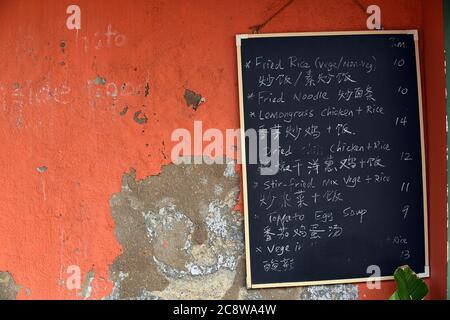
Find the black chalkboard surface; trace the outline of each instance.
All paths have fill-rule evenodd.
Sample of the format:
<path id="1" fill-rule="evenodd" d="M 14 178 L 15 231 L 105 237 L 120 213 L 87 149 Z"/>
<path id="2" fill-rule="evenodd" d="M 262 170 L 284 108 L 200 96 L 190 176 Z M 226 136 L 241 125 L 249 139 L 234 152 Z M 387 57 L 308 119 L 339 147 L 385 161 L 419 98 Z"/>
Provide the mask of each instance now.
<path id="1" fill-rule="evenodd" d="M 423 277 L 428 276 L 427 211 L 419 61 L 417 45 L 418 37 L 415 31 L 396 31 L 237 35 L 237 45 L 242 141 L 246 141 L 242 146 L 247 274 L 247 287 L 256 288 L 354 282 L 362 282 L 374 276 L 389 280 L 398 266 L 407 264 Z M 251 133 L 258 133 L 257 141 Z"/>

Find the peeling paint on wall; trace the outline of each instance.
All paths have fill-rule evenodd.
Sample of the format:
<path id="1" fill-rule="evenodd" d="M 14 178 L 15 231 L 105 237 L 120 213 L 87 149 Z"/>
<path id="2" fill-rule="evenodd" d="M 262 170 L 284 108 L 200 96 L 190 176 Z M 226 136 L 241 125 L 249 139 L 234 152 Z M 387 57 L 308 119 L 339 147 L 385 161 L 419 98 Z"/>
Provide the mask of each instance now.
<path id="1" fill-rule="evenodd" d="M 301 299 L 306 300 L 358 300 L 358 289 L 356 285 L 346 284 L 339 284 L 341 285 L 317 286 L 306 287 L 308 288 L 300 295 Z"/>
<path id="2" fill-rule="evenodd" d="M 197 110 L 200 105 L 206 101 L 206 100 L 202 95 L 195 92 L 191 90 L 187 89 L 185 89 L 184 98 L 186 102 L 187 106 L 191 107 L 195 110 Z"/>
<path id="3" fill-rule="evenodd" d="M 196 216 L 207 216 L 210 202 L 219 208 L 217 216 L 225 216 L 226 230 L 239 227 L 242 233 L 241 214 L 223 204 L 230 189 L 240 186 L 233 177 L 234 167 L 230 164 L 226 179 L 216 177 L 218 181 L 232 181 L 234 187 L 208 183 L 210 201 L 190 215 L 185 199 L 200 199 L 194 193 L 210 174 L 206 167 L 200 167 L 202 174 L 189 175 L 189 167 L 165 167 L 159 179 L 160 168 L 170 162 L 171 136 L 174 129 L 188 127 L 194 120 L 203 121 L 205 127 L 223 130 L 239 127 L 238 97 L 234 35 L 249 32 L 248 27 L 265 19 L 278 9 L 283 1 L 268 0 L 238 1 L 233 6 L 227 1 L 198 0 L 195 5 L 187 1 L 133 1 L 133 5 L 117 0 L 89 1 L 90 12 L 100 12 L 99 21 L 84 25 L 79 31 L 55 28 L 55 21 L 63 22 L 67 2 L 51 0 L 44 7 L 41 1 L 2 1 L 1 35 L 0 48 L 2 72 L 0 76 L 1 144 L 5 152 L 0 154 L 2 180 L 5 184 L 0 219 L 0 270 L 8 270 L 20 284 L 18 299 L 84 299 L 82 290 L 69 290 L 61 280 L 68 265 L 78 263 L 83 271 L 95 270 L 95 279 L 85 272 L 81 287 L 88 299 L 115 298 L 164 298 L 177 296 L 233 299 L 294 298 L 339 298 L 357 295 L 356 286 L 254 290 L 245 290 L 245 261 L 243 257 L 241 235 L 236 237 L 234 248 L 224 245 L 210 248 L 208 239 L 212 226 Z M 435 267 L 430 280 L 430 298 L 443 298 L 445 275 L 446 232 L 445 153 L 445 107 L 440 102 L 442 62 L 434 53 L 441 48 L 442 29 L 435 18 L 439 14 L 437 2 L 420 0 L 378 0 L 377 4 L 392 15 L 383 18 L 386 25 L 394 25 L 401 29 L 418 29 L 428 45 L 423 47 L 422 63 L 427 66 L 424 84 L 427 90 L 424 106 L 431 162 L 437 164 L 429 176 L 433 214 L 430 218 L 431 265 Z M 296 1 L 266 27 L 265 32 L 336 30 L 358 30 L 364 27 L 366 18 L 352 1 Z M 381 290 L 370 290 L 363 284 L 359 286 L 359 298 L 387 299 L 395 289 L 395 283 L 383 281 Z M 226 263 L 206 274 L 191 275 L 204 267 L 217 266 L 216 253 L 223 251 L 237 260 L 230 269 Z M 161 234 L 165 229 L 160 209 L 172 216 L 174 230 L 184 231 L 179 236 L 169 229 L 166 240 Z M 132 116 L 140 109 L 149 117 L 147 125 L 137 125 Z M 156 246 L 180 247 L 188 239 L 192 245 L 168 254 Z M 134 189 L 118 190 L 122 176 Z M 202 96 L 207 94 L 208 108 L 197 108 Z M 139 180 L 123 172 L 131 167 L 136 168 Z M 166 171 L 186 172 L 169 181 Z M 205 18 L 199 23 L 188 23 L 200 15 Z M 148 237 L 148 227 L 156 232 L 153 240 Z M 203 260 L 198 257 L 203 250 L 209 253 Z M 159 192 L 161 181 L 167 185 Z M 216 237 L 222 237 L 218 227 Z"/>
<path id="4" fill-rule="evenodd" d="M 90 270 L 85 276 L 84 279 L 81 292 L 81 296 L 85 299 L 89 299 L 91 297 L 92 291 L 92 283 L 95 277 L 95 272 L 94 270 Z"/>
<path id="5" fill-rule="evenodd" d="M 142 125 L 148 122 L 148 118 L 144 113 L 143 115 L 141 110 L 135 112 L 133 118 L 135 122 Z M 141 115 L 142 113 L 142 117 Z"/>
<path id="6" fill-rule="evenodd" d="M 121 116 L 123 116 L 127 114 L 129 107 L 127 106 L 125 106 L 119 114 Z"/>
<path id="7" fill-rule="evenodd" d="M 0 272 L 0 300 L 16 300 L 17 295 L 19 291 L 19 287 L 16 284 L 14 279 L 10 273 L 6 272 Z"/>
<path id="8" fill-rule="evenodd" d="M 105 85 L 106 83 L 106 79 L 103 77 L 99 76 L 98 75 L 94 81 L 95 84 L 98 85 Z"/>
<path id="9" fill-rule="evenodd" d="M 326 288 L 311 292 L 306 288 L 253 290 L 249 291 L 244 288 L 245 271 L 242 215 L 234 210 L 240 191 L 240 180 L 234 169 L 236 163 L 228 161 L 225 165 L 169 165 L 164 167 L 159 175 L 137 180 L 134 169 L 122 176 L 122 191 L 110 197 L 110 205 L 115 223 L 115 234 L 124 251 L 114 262 L 110 269 L 111 277 L 114 287 L 109 299 L 297 299 L 316 296 L 317 292 L 332 299 L 343 297 L 357 297 L 356 286 L 350 293 L 334 288 Z"/>
<path id="10" fill-rule="evenodd" d="M 62 53 L 65 53 L 66 43 L 66 41 L 62 40 L 60 42 L 60 46 Z"/>
<path id="11" fill-rule="evenodd" d="M 36 169 L 39 173 L 43 173 L 49 169 L 45 166 L 39 166 L 41 167 L 37 167 Z"/>
<path id="12" fill-rule="evenodd" d="M 115 284 L 111 298 L 185 298 L 211 295 L 210 285 L 219 283 L 216 299 L 220 298 L 233 281 L 237 262 L 243 250 L 241 214 L 233 211 L 239 192 L 239 176 L 228 177 L 224 175 L 226 165 L 209 166 L 205 165 L 184 166 L 170 165 L 164 167 L 159 175 L 136 181 L 134 170 L 123 176 L 122 191 L 111 198 L 110 203 L 113 217 L 116 223 L 116 236 L 125 251 L 116 260 L 111 268 L 111 277 Z M 218 197 L 213 191 L 218 185 L 222 191 Z"/>

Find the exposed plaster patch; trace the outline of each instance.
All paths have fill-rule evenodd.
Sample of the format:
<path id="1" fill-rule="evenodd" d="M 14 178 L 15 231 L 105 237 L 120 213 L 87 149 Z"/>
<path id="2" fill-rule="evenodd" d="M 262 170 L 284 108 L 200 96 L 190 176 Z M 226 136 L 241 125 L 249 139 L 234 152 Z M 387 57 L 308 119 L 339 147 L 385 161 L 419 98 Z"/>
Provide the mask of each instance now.
<path id="1" fill-rule="evenodd" d="M 230 177 L 235 175 L 236 173 L 235 169 L 235 165 L 236 165 L 234 161 L 231 161 L 226 159 L 225 163 L 227 164 L 226 169 L 224 172 L 224 176 L 226 177 Z"/>
<path id="2" fill-rule="evenodd" d="M 97 76 L 94 82 L 97 85 L 104 85 L 106 84 L 106 80 L 105 78 L 98 75 Z"/>
<path id="3" fill-rule="evenodd" d="M 301 294 L 301 299 L 306 300 L 306 299 L 311 300 L 358 300 L 358 290 L 356 285 L 346 284 L 342 285 L 316 286 L 307 287 L 305 291 Z"/>
<path id="4" fill-rule="evenodd" d="M 0 272 L 0 300 L 16 300 L 19 289 L 19 286 L 16 285 L 15 281 L 10 273 L 6 272 Z"/>
<path id="5" fill-rule="evenodd" d="M 66 44 L 67 43 L 63 40 L 60 41 L 60 46 L 62 53 L 65 53 Z"/>
<path id="6" fill-rule="evenodd" d="M 222 296 L 233 282 L 237 262 L 243 251 L 242 226 L 241 215 L 233 210 L 239 194 L 239 176 L 225 177 L 224 172 L 226 165 L 170 165 L 164 167 L 159 175 L 136 181 L 134 169 L 123 176 L 122 191 L 111 198 L 110 203 L 113 217 L 116 223 L 116 236 L 123 248 L 123 254 L 116 259 L 111 268 L 111 278 L 115 284 L 111 299 L 135 298 L 168 298 L 183 295 L 188 299 L 188 292 L 198 292 L 194 296 L 208 293 L 208 288 L 216 278 L 229 285 L 220 285 Z M 197 287 L 183 293 L 176 290 L 196 278 L 203 289 Z M 219 185 L 224 194 L 218 198 L 214 191 Z M 205 184 L 198 183 L 201 177 L 208 177 Z"/>
<path id="7" fill-rule="evenodd" d="M 110 197 L 110 205 L 115 225 L 115 234 L 123 249 L 123 253 L 115 260 L 110 269 L 110 277 L 115 284 L 109 299 L 300 299 L 304 298 L 313 299 L 320 297 L 327 299 L 348 298 L 357 298 L 357 286 L 330 287 L 247 290 L 245 286 L 245 268 L 242 215 L 233 210 L 238 200 L 240 180 L 236 173 L 234 161 L 227 161 L 226 164 L 204 165 L 165 165 L 159 175 L 137 180 L 134 169 L 122 176 L 122 191 Z"/>
<path id="8" fill-rule="evenodd" d="M 301 294 L 305 292 L 307 289 L 303 287 L 290 287 L 288 288 L 263 289 L 259 290 L 260 295 L 263 300 L 297 300 L 301 298 Z"/>
<path id="9" fill-rule="evenodd" d="M 49 168 L 45 166 L 41 166 L 35 169 L 40 173 L 43 173 L 47 171 L 48 169 Z"/>
<path id="10" fill-rule="evenodd" d="M 222 186 L 221 185 L 217 185 L 215 186 L 214 187 L 214 193 L 216 196 L 220 196 L 223 192 L 224 191 Z"/>
<path id="11" fill-rule="evenodd" d="M 148 122 L 148 119 L 146 115 L 144 113 L 141 117 L 142 111 L 140 110 L 136 112 L 135 111 L 133 118 L 135 122 L 142 125 Z"/>
<path id="12" fill-rule="evenodd" d="M 268 289 L 248 290 L 245 286 L 245 260 L 242 256 L 238 263 L 237 271 L 235 277 L 233 284 L 228 289 L 223 298 L 227 300 L 263 300 L 261 299 L 270 300 L 297 300 L 301 299 L 301 293 L 307 289 L 305 287 L 287 288 Z"/>
<path id="13" fill-rule="evenodd" d="M 89 299 L 91 297 L 92 291 L 92 281 L 94 280 L 95 276 L 95 272 L 94 270 L 90 270 L 85 276 L 84 279 L 81 292 L 81 296 L 85 299 Z"/>
<path id="14" fill-rule="evenodd" d="M 127 106 L 125 106 L 119 114 L 121 116 L 123 116 L 127 114 L 129 107 Z"/>
<path id="15" fill-rule="evenodd" d="M 107 300 L 113 299 L 115 300 L 122 299 L 126 299 L 126 297 L 120 292 L 122 289 L 121 284 L 129 275 L 130 274 L 126 273 L 120 271 L 113 274 L 111 278 L 115 281 L 110 296 L 106 297 Z M 132 297 L 128 297 L 129 300 Z"/>
<path id="16" fill-rule="evenodd" d="M 195 92 L 191 90 L 187 89 L 185 89 L 184 98 L 186 102 L 187 106 L 191 107 L 195 110 L 197 110 L 200 105 L 206 101 L 206 100 L 202 95 Z"/>
<path id="17" fill-rule="evenodd" d="M 185 299 L 194 300 L 198 300 L 205 299 L 203 300 L 213 299 L 215 300 L 222 299 L 227 289 L 232 285 L 235 273 L 234 271 L 222 269 L 213 274 L 198 277 L 188 276 L 170 281 L 169 286 L 160 292 L 153 292 L 152 294 L 159 299 L 176 300 Z"/>

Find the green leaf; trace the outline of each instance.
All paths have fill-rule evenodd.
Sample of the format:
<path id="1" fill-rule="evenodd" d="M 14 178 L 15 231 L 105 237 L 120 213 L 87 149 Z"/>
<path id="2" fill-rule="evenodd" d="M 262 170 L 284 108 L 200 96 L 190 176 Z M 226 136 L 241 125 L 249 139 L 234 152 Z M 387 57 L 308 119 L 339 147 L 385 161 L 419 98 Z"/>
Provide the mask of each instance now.
<path id="1" fill-rule="evenodd" d="M 398 295 L 397 291 L 395 291 L 389 299 L 390 300 L 400 300 L 399 296 Z"/>
<path id="2" fill-rule="evenodd" d="M 394 274 L 394 276 L 397 286 L 397 290 L 390 298 L 390 300 L 421 300 L 425 297 L 428 292 L 428 288 L 425 282 L 417 276 L 409 266 L 402 266 L 397 268 Z"/>

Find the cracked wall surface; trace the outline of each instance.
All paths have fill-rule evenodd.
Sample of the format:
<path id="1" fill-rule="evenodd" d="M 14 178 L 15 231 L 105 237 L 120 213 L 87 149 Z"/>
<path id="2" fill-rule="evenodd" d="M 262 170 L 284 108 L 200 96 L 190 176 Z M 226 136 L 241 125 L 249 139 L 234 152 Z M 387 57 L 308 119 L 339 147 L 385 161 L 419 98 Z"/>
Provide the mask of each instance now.
<path id="1" fill-rule="evenodd" d="M 321 287 L 314 290 L 306 288 L 247 290 L 244 285 L 245 270 L 242 215 L 234 210 L 239 196 L 240 179 L 234 170 L 234 161 L 221 165 L 165 165 L 160 174 L 137 180 L 135 171 L 131 170 L 122 176 L 122 190 L 111 197 L 110 204 L 113 217 L 116 224 L 115 231 L 116 236 L 123 248 L 123 252 L 114 262 L 110 270 L 114 287 L 109 299 L 317 299 L 324 297 L 331 299 L 357 299 L 357 290 L 355 286 L 341 286 Z"/>

